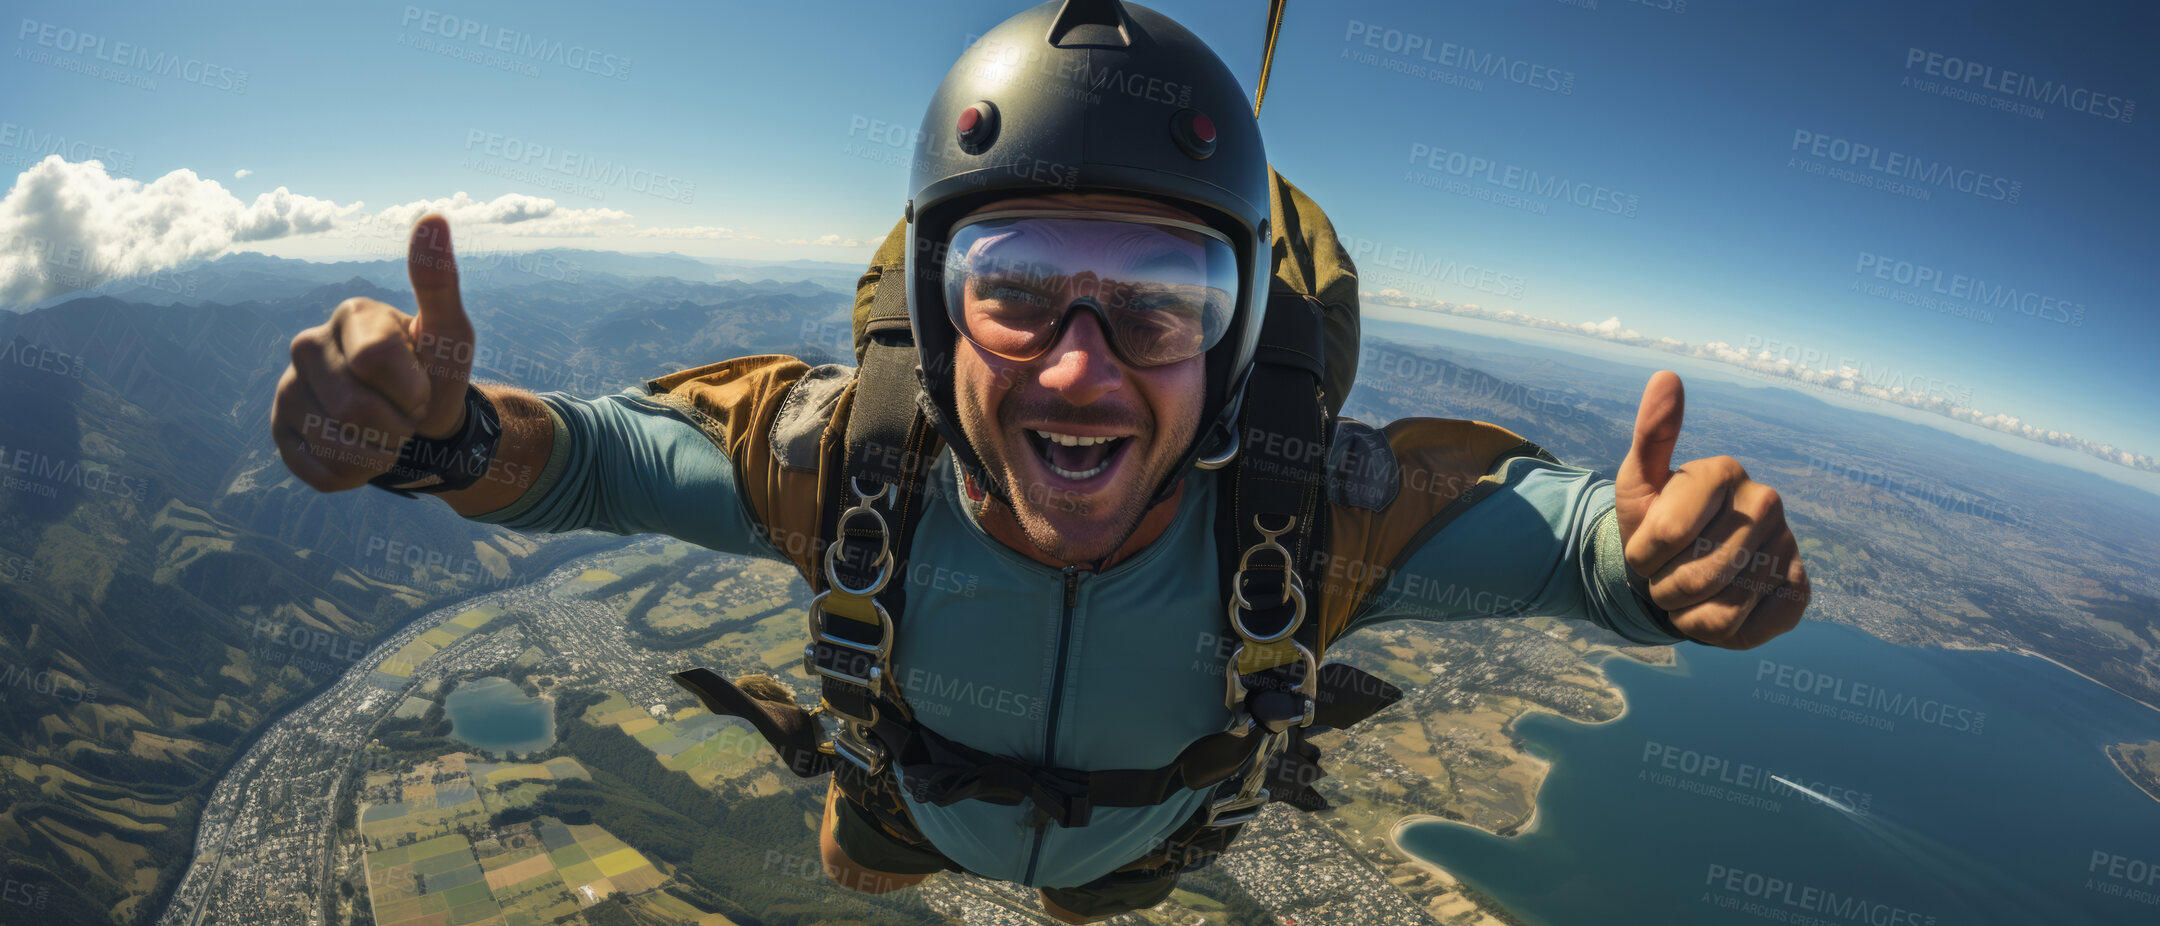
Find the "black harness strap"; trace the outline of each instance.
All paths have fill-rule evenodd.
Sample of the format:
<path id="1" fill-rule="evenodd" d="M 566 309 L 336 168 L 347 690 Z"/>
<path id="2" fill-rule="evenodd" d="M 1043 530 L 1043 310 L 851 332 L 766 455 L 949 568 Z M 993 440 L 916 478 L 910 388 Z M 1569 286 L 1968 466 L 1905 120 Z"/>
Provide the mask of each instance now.
<path id="1" fill-rule="evenodd" d="M 1247 712 L 1270 730 L 1301 723 L 1307 706 L 1299 692 L 1306 682 L 1307 660 L 1321 657 L 1315 600 L 1306 600 L 1305 589 L 1320 590 L 1318 545 L 1327 531 L 1328 427 L 1320 390 L 1325 379 L 1322 343 L 1325 336 L 1319 304 L 1295 292 L 1272 292 L 1243 405 L 1239 459 L 1224 475 L 1227 491 L 1218 509 L 1217 542 L 1234 631 L 1245 641 L 1235 658 Z"/>
<path id="2" fill-rule="evenodd" d="M 890 750 L 863 736 L 893 719 L 912 723 L 912 714 L 886 675 L 905 603 L 905 568 L 937 439 L 915 402 L 917 356 L 908 322 L 905 272 L 883 274 L 874 296 L 847 423 L 843 477 L 827 486 L 820 535 L 834 545 L 822 559 L 825 571 L 812 577 L 824 605 L 814 611 L 811 643 L 806 651 L 806 669 L 821 680 L 821 705 L 844 720 L 854 719 L 833 742 L 841 758 L 849 759 L 845 782 L 868 787 L 883 776 Z"/>

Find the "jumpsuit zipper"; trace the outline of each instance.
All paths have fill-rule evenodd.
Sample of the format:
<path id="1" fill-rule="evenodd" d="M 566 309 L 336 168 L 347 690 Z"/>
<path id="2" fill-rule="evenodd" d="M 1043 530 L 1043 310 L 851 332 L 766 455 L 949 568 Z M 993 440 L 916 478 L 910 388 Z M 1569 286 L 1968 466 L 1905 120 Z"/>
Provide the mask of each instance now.
<path id="1" fill-rule="evenodd" d="M 1077 598 L 1077 585 L 1080 566 L 1069 565 L 1063 568 L 1064 594 L 1046 721 L 1043 762 L 1046 767 L 1055 767 L 1055 743 L 1061 705 L 1061 696 L 1068 654 L 1070 629 Z M 1036 811 L 1037 820 L 1032 825 L 1035 835 L 1023 882 L 1033 882 L 1049 823 L 1038 807 Z"/>

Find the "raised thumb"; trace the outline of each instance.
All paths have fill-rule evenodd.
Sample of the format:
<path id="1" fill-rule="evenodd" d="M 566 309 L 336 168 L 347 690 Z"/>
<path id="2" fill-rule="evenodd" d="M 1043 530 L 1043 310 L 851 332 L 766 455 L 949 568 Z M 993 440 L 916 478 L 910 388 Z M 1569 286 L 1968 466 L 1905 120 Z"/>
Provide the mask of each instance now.
<path id="1" fill-rule="evenodd" d="M 1670 466 L 1674 448 L 1681 432 L 1685 402 L 1684 391 L 1680 377 L 1671 371 L 1658 371 L 1647 382 L 1639 407 L 1630 449 L 1617 474 L 1616 489 L 1625 497 L 1660 492 L 1673 475 Z"/>
<path id="2" fill-rule="evenodd" d="M 437 437 L 452 432 L 462 421 L 464 395 L 474 358 L 476 334 L 461 302 L 457 267 L 448 222 L 442 215 L 431 213 L 418 220 L 413 227 L 408 248 L 408 271 L 416 302 L 416 316 L 413 326 L 414 351 L 430 382 L 431 396 L 418 431 L 424 436 Z"/>

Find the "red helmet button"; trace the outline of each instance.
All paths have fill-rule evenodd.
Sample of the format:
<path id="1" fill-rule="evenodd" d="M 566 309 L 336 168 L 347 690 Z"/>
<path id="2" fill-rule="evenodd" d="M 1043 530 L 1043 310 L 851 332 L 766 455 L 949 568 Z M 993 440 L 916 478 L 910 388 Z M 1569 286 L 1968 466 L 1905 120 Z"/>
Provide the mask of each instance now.
<path id="1" fill-rule="evenodd" d="M 1171 121 L 1170 131 L 1174 141 L 1185 154 L 1195 159 L 1206 159 L 1214 153 L 1217 141 L 1217 131 L 1211 119 L 1197 110 L 1183 109 L 1174 114 Z"/>
<path id="2" fill-rule="evenodd" d="M 961 149 L 970 154 L 981 154 L 990 147 L 998 133 L 998 112 L 994 104 L 987 101 L 978 101 L 961 110 L 956 122 L 956 142 Z"/>

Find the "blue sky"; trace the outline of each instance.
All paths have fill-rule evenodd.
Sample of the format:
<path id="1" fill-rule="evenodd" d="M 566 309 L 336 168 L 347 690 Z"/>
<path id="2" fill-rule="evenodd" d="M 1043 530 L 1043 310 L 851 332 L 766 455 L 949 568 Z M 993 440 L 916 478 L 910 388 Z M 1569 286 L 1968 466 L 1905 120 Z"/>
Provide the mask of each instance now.
<path id="1" fill-rule="evenodd" d="M 1896 379 L 1955 386 L 1972 406 L 2160 455 L 2160 375 L 2151 359 L 2160 331 L 2149 281 L 2160 260 L 2155 130 L 2160 71 L 2148 49 L 2160 20 L 2150 4 L 1915 4 L 1508 0 L 1443 4 L 1293 0 L 1262 117 L 1272 161 L 1327 208 L 1341 233 L 1365 245 L 1366 284 L 1575 323 L 1615 318 L 1638 333 L 1860 363 Z M 459 237 L 519 248 L 561 245 L 727 256 L 864 260 L 905 199 L 905 139 L 930 92 L 968 40 L 1020 6 L 1000 3 L 887 3 L 604 5 L 458 2 L 454 4 L 14 4 L 0 66 L 0 172 L 20 171 L 36 153 L 23 139 L 59 137 L 145 183 L 186 168 L 246 201 L 274 190 L 372 211 L 464 192 L 483 202 L 512 192 L 552 198 L 564 209 L 627 213 L 591 237 Z M 1158 2 L 1215 47 L 1249 83 L 1258 73 L 1262 2 Z M 2032 315 L 1998 305 L 1985 320 L 1895 300 L 1935 295 L 1896 276 L 1929 271 L 2031 294 Z M 355 253 L 360 239 L 296 234 L 239 246 L 298 257 Z M 1473 197 L 1524 192 L 1509 170 L 1578 184 L 1589 207 L 1532 195 L 1515 203 Z M 1838 168 L 1881 186 L 1912 160 L 1948 178 L 1902 194 L 1831 177 Z M 454 22 L 563 53 L 541 62 L 461 37 Z M 2019 105 L 1999 110 L 1907 84 L 1926 80 Z M 2075 99 L 2015 99 L 2029 78 L 2078 90 Z M 728 228 L 730 237 L 630 237 L 628 229 Z M 1388 254 L 1405 266 L 1476 266 L 1488 277 L 1387 271 Z M 597 180 L 564 166 L 568 156 L 616 171 Z M 157 54 L 184 62 L 162 76 L 144 73 Z M 538 148 L 550 154 L 521 168 L 510 153 Z M 1876 153 L 1836 163 L 1856 143 Z M 105 66 L 118 80 L 78 72 Z"/>

